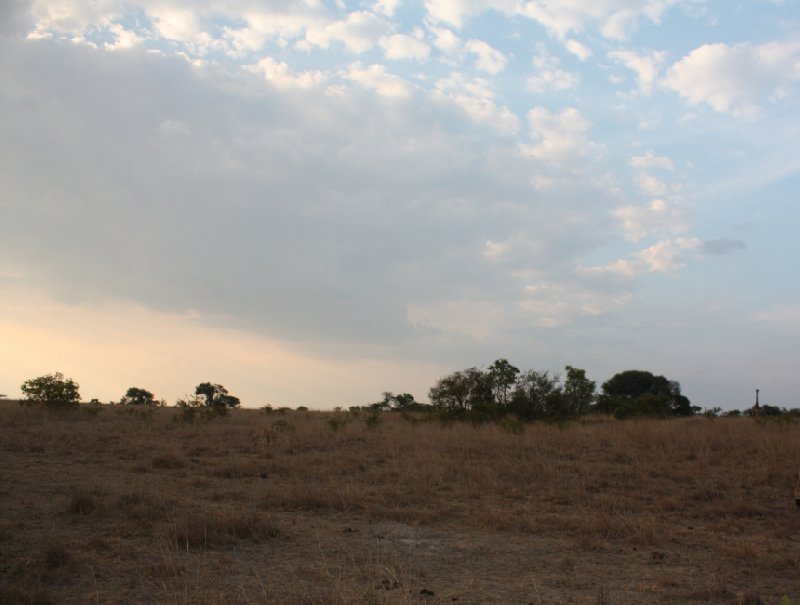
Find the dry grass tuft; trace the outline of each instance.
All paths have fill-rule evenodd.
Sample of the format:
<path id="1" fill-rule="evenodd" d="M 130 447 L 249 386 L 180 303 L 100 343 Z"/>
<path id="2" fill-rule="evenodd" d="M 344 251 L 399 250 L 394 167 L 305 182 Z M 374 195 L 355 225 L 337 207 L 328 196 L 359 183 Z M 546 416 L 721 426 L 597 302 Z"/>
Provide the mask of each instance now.
<path id="1" fill-rule="evenodd" d="M 98 507 L 98 498 L 94 493 L 88 492 L 81 492 L 77 493 L 74 493 L 70 498 L 66 509 L 69 514 L 79 516 L 88 516 L 94 513 Z"/>
<path id="2" fill-rule="evenodd" d="M 163 529 L 165 536 L 176 550 L 205 549 L 234 544 L 242 539 L 256 544 L 279 536 L 281 532 L 276 522 L 265 515 L 256 513 L 243 514 L 237 511 L 213 512 L 209 511 L 204 514 L 185 515 L 173 517 Z"/>

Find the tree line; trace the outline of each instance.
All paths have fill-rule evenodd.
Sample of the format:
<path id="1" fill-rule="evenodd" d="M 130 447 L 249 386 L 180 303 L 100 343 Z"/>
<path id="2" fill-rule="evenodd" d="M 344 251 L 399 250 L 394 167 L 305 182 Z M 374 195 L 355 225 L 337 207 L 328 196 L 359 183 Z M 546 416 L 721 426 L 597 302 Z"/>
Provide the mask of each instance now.
<path id="1" fill-rule="evenodd" d="M 364 406 L 352 406 L 350 410 L 425 412 L 445 418 L 478 421 L 489 421 L 511 416 L 520 421 L 543 421 L 564 422 L 590 414 L 609 414 L 618 418 L 691 416 L 702 412 L 682 392 L 679 382 L 642 370 L 628 370 L 618 373 L 602 384 L 598 393 L 595 381 L 588 379 L 585 370 L 567 365 L 563 375 L 551 371 L 521 370 L 502 357 L 484 369 L 472 367 L 456 371 L 439 379 L 428 391 L 430 403 L 417 402 L 412 394 L 384 392 L 380 401 Z M 57 372 L 25 381 L 21 387 L 24 397 L 21 404 L 39 404 L 51 408 L 68 408 L 80 403 L 79 384 Z M 175 405 L 190 414 L 200 407 L 208 415 L 225 415 L 229 409 L 240 407 L 240 399 L 230 394 L 223 385 L 204 381 L 195 387 L 194 394 L 178 399 Z M 147 389 L 131 386 L 117 403 L 124 406 L 151 407 L 167 405 L 164 400 L 159 400 Z M 757 412 L 761 415 L 777 415 L 796 412 L 764 404 Z M 715 416 L 721 413 L 720 407 L 703 412 Z M 736 409 L 725 415 L 740 415 Z"/>

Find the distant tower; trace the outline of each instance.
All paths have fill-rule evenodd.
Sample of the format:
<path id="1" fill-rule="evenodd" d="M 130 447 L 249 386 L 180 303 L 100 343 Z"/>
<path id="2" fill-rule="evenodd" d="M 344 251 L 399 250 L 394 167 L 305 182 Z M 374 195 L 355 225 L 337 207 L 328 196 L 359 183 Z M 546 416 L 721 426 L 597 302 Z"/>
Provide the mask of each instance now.
<path id="1" fill-rule="evenodd" d="M 756 401 L 754 406 L 753 407 L 753 413 L 754 415 L 758 415 L 760 411 L 759 399 L 759 395 L 760 389 L 756 389 Z"/>

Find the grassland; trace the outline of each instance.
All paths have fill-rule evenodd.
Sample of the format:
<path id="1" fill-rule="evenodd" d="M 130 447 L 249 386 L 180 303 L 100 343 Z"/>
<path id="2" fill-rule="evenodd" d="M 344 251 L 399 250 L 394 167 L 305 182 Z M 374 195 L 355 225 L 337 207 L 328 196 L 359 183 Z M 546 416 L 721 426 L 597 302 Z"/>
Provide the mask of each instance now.
<path id="1" fill-rule="evenodd" d="M 0 413 L 0 602 L 17 604 L 113 603 L 240 604 L 420 604 L 652 604 L 737 603 L 737 592 L 757 592 L 765 604 L 778 604 L 783 594 L 800 601 L 800 513 L 794 509 L 793 490 L 800 461 L 800 425 L 736 418 L 629 421 L 594 419 L 561 427 L 545 425 L 469 425 L 385 413 L 377 423 L 343 413 L 232 411 L 226 419 L 185 421 L 177 408 L 132 413 L 119 407 L 56 413 L 4 403 Z"/>

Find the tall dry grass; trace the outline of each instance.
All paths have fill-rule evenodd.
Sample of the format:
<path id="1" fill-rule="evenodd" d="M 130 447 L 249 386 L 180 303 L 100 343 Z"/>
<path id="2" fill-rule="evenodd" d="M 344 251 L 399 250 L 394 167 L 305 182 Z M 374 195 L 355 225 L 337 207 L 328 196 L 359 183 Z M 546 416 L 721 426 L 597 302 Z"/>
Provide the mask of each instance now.
<path id="1" fill-rule="evenodd" d="M 695 418 L 661 421 L 592 419 L 567 426 L 445 423 L 418 417 L 383 414 L 378 422 L 342 413 L 234 411 L 225 419 L 185 421 L 178 409 L 159 409 L 143 416 L 108 407 L 100 413 L 62 413 L 2 406 L 0 446 L 5 463 L 0 470 L 0 601 L 25 603 L 96 602 L 263 603 L 374 603 L 437 602 L 445 596 L 422 593 L 433 580 L 446 586 L 448 573 L 461 578 L 453 552 L 484 553 L 486 581 L 470 587 L 473 602 L 503 602 L 517 593 L 508 588 L 485 588 L 515 567 L 519 578 L 534 574 L 508 549 L 535 549 L 545 575 L 525 584 L 527 598 L 569 594 L 574 602 L 596 602 L 600 585 L 606 602 L 726 602 L 737 588 L 800 595 L 800 516 L 794 510 L 793 492 L 800 460 L 800 425 L 756 422 L 748 418 Z M 591 577 L 616 557 L 627 572 L 619 577 Z M 434 558 L 435 565 L 421 566 L 416 556 Z"/>

